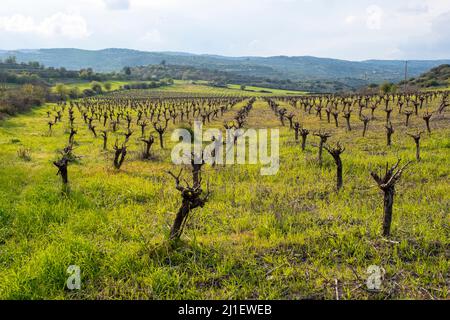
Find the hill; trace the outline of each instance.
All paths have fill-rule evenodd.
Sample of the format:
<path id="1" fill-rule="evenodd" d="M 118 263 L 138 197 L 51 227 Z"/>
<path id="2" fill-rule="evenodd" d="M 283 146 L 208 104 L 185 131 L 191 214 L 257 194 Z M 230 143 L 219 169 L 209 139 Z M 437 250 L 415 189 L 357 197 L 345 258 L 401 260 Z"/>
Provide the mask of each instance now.
<path id="1" fill-rule="evenodd" d="M 63 67 L 56 68 L 54 67 L 46 67 L 42 64 L 36 61 L 26 62 L 18 62 L 14 56 L 7 58 L 3 61 L 0 61 L 0 83 L 19 84 L 35 84 L 50 85 L 56 82 L 88 80 L 95 80 L 99 81 L 107 79 L 112 75 L 95 73 L 91 70 L 79 70 L 81 71 L 68 70 Z"/>
<path id="2" fill-rule="evenodd" d="M 129 77 L 135 80 L 148 81 L 155 79 L 161 79 L 170 78 L 180 80 L 207 81 L 217 86 L 225 86 L 229 84 L 234 84 L 274 89 L 315 92 L 318 93 L 325 93 L 343 91 L 351 91 L 361 86 L 361 82 L 357 81 L 347 81 L 347 83 L 336 80 L 304 80 L 292 81 L 288 79 L 272 79 L 260 76 L 244 75 L 234 72 L 228 72 L 203 68 L 198 68 L 190 66 L 162 64 L 155 65 L 141 66 L 128 68 Z"/>
<path id="3" fill-rule="evenodd" d="M 442 87 L 446 87 L 450 85 L 450 64 L 444 64 L 439 66 L 432 69 L 416 78 L 412 78 L 408 81 L 408 85 L 412 86 L 416 86 L 421 88 Z M 404 85 L 404 82 L 400 83 Z"/>
<path id="4" fill-rule="evenodd" d="M 198 55 L 186 53 L 170 52 L 147 52 L 125 49 L 107 49 L 95 51 L 76 49 L 42 49 L 35 50 L 0 51 L 0 59 L 4 59 L 9 56 L 15 55 L 19 62 L 37 61 L 47 66 L 62 67 L 72 70 L 90 68 L 100 72 L 118 71 L 127 66 L 138 66 L 160 64 L 163 60 L 168 64 L 184 66 L 189 66 L 239 74 L 244 76 L 263 77 L 273 79 L 289 79 L 293 81 L 312 80 L 339 80 L 346 84 L 357 81 L 367 83 L 389 81 L 397 82 L 402 80 L 404 76 L 404 61 L 385 60 L 350 61 L 306 56 L 290 57 L 286 56 L 264 57 L 229 57 L 214 55 Z M 450 64 L 450 60 L 423 61 L 422 60 L 409 61 L 409 71 L 411 76 L 416 77 L 430 69 L 443 64 Z"/>

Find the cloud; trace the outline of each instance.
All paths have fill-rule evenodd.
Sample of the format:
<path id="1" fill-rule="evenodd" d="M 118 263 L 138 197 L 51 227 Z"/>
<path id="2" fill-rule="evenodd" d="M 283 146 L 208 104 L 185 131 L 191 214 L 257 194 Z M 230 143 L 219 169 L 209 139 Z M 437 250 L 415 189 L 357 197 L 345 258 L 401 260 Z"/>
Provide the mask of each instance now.
<path id="1" fill-rule="evenodd" d="M 429 12 L 429 6 L 421 1 L 419 2 L 409 2 L 401 7 L 400 10 L 402 13 L 413 14 L 424 14 Z"/>
<path id="2" fill-rule="evenodd" d="M 71 15 L 59 12 L 42 20 L 41 22 L 37 22 L 31 17 L 18 14 L 4 17 L 0 17 L 0 30 L 13 33 L 24 33 L 33 34 L 46 37 L 52 37 L 59 36 L 77 39 L 85 38 L 90 35 L 85 19 L 79 15 Z"/>
<path id="3" fill-rule="evenodd" d="M 256 39 L 254 40 L 253 40 L 248 43 L 248 47 L 250 48 L 254 48 L 258 46 L 259 46 L 260 42 L 261 41 Z"/>
<path id="4" fill-rule="evenodd" d="M 356 21 L 357 17 L 353 15 L 350 15 L 345 18 L 345 23 L 348 24 L 352 24 Z"/>
<path id="5" fill-rule="evenodd" d="M 39 24 L 37 28 L 38 32 L 46 36 L 62 36 L 72 38 L 84 38 L 89 36 L 89 33 L 86 21 L 79 15 L 69 15 L 62 13 L 57 13 L 45 19 Z"/>
<path id="6" fill-rule="evenodd" d="M 39 6 L 32 6 L 37 1 L 27 0 L 1 0 L 0 17 L 0 49 L 64 47 L 77 47 L 87 49 L 99 49 L 111 47 L 124 47 L 143 50 L 180 51 L 220 54 L 234 56 L 255 55 L 259 56 L 280 55 L 310 55 L 355 60 L 393 58 L 400 59 L 450 57 L 450 31 L 446 12 L 450 12 L 450 0 L 282 0 L 232 0 L 222 1 L 200 0 L 76 0 L 69 1 L 39 0 Z M 77 13 L 71 16 L 68 12 Z M 59 12 L 67 14 L 53 14 Z"/>
<path id="7" fill-rule="evenodd" d="M 130 7 L 130 1 L 128 0 L 103 0 L 103 1 L 108 9 L 113 10 L 128 10 Z"/>
<path id="8" fill-rule="evenodd" d="M 162 39 L 161 34 L 158 29 L 154 29 L 147 32 L 146 33 L 141 39 L 142 42 L 147 43 L 158 43 L 162 42 Z"/>
<path id="9" fill-rule="evenodd" d="M 367 15 L 366 22 L 367 28 L 371 30 L 379 30 L 381 29 L 382 21 L 384 13 L 382 9 L 379 6 L 375 5 L 370 5 L 366 10 Z"/>
<path id="10" fill-rule="evenodd" d="M 433 46 L 434 51 L 438 54 L 442 56 L 448 56 L 450 52 L 450 35 L 448 26 L 450 25 L 450 11 L 440 15 L 433 20 L 432 25 L 432 34 L 434 39 Z"/>
<path id="11" fill-rule="evenodd" d="M 0 17 L 0 30 L 8 32 L 26 33 L 35 31 L 35 23 L 33 17 L 28 17 L 21 15 L 18 14 L 4 17 Z"/>

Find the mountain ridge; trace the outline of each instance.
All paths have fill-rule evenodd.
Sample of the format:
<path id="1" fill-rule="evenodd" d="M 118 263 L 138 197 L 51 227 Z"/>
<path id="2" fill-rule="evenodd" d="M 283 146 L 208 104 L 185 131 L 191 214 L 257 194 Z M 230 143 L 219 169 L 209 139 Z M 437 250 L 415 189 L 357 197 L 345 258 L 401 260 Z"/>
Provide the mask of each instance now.
<path id="1" fill-rule="evenodd" d="M 34 49 L 0 50 L 0 59 L 4 59 L 9 56 L 15 56 L 19 62 L 37 61 L 49 67 L 63 67 L 70 70 L 76 70 L 90 68 L 100 72 L 119 71 L 126 66 L 130 67 L 159 64 L 163 61 L 168 64 L 205 68 L 248 76 L 264 77 L 272 79 L 289 79 L 294 81 L 305 80 L 337 80 L 354 79 L 377 83 L 385 81 L 397 82 L 404 79 L 404 69 L 405 61 L 372 59 L 360 61 L 356 61 L 308 56 L 287 56 L 283 55 L 266 57 L 250 56 L 232 57 L 208 54 L 196 54 L 184 52 L 150 51 L 144 51 L 122 48 L 107 48 L 99 50 L 88 50 L 73 48 L 51 48 L 49 49 Z M 416 77 L 433 68 L 443 64 L 450 64 L 450 59 L 441 59 L 437 60 L 409 60 L 409 77 Z"/>

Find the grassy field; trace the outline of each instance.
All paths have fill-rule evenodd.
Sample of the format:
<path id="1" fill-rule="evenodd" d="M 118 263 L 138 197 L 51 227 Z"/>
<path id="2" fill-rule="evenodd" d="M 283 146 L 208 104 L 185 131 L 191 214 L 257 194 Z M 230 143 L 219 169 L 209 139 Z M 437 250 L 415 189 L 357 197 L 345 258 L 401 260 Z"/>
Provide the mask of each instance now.
<path id="1" fill-rule="evenodd" d="M 259 165 L 204 167 L 204 179 L 211 182 L 212 197 L 204 209 L 196 209 L 179 244 L 167 242 L 169 229 L 180 203 L 180 196 L 166 171 L 178 169 L 170 162 L 171 141 L 164 151 L 155 144 L 153 161 L 140 161 L 142 145 L 137 136 L 131 138 L 128 157 L 120 171 L 112 169 L 112 137 L 108 152 L 102 151 L 100 138 L 94 139 L 77 112 L 75 122 L 79 130 L 75 154 L 82 157 L 79 163 L 69 166 L 70 195 L 62 195 L 60 180 L 52 163 L 68 139 L 67 115 L 48 135 L 46 112 L 54 107 L 47 105 L 0 123 L 0 299 L 337 299 L 427 299 L 445 299 L 449 297 L 449 215 L 450 131 L 448 114 L 432 122 L 433 133 L 424 135 L 422 142 L 422 163 L 414 162 L 399 182 L 395 199 L 392 238 L 389 242 L 381 236 L 383 197 L 369 174 L 370 168 L 396 162 L 397 156 L 405 160 L 414 160 L 414 142 L 404 133 L 423 126 L 423 120 L 413 117 L 409 131 L 402 126 L 404 118 L 393 113 L 396 130 L 393 147 L 386 147 L 382 109 L 376 112 L 377 121 L 370 124 L 366 138 L 361 137 L 362 123 L 353 117 L 353 132 L 347 132 L 300 110 L 295 111 L 302 124 L 312 131 L 325 128 L 334 134 L 330 142 L 340 141 L 347 148 L 342 157 L 344 165 L 344 189 L 338 194 L 335 190 L 335 167 L 332 158 L 326 154 L 322 168 L 316 163 L 317 149 L 311 145 L 318 142 L 311 134 L 304 154 L 295 140 L 293 132 L 287 127 L 280 128 L 280 171 L 276 176 L 260 176 Z M 279 128 L 280 123 L 265 101 L 258 99 L 249 115 L 247 127 L 255 128 Z M 382 289 L 377 293 L 366 291 L 367 267 L 377 265 L 387 270 Z M 65 286 L 68 265 L 81 266 L 82 286 L 81 291 L 67 292 Z M 157 89 L 168 92 L 222 93 L 221 89 L 179 83 L 171 87 Z M 29 149 L 29 161 L 18 157 L 18 149 Z M 240 106 L 235 106 L 224 118 L 231 119 Z M 209 125 L 222 129 L 222 120 Z"/>
<path id="2" fill-rule="evenodd" d="M 163 92 L 165 95 L 173 92 L 178 94 L 199 95 L 216 95 L 239 96 L 253 96 L 257 97 L 266 96 L 271 96 L 278 95 L 276 96 L 293 95 L 302 95 L 306 92 L 294 91 L 290 91 L 277 89 L 257 87 L 246 86 L 246 90 L 241 90 L 239 85 L 228 84 L 227 88 L 209 86 L 207 81 L 197 81 L 175 80 L 173 85 L 154 89 L 149 89 L 150 91 L 159 92 Z"/>
<path id="3" fill-rule="evenodd" d="M 88 89 L 92 89 L 92 84 L 91 80 L 86 82 L 81 82 L 69 83 L 63 84 L 69 89 L 77 88 L 81 91 Z M 99 82 L 103 87 L 104 91 L 106 91 L 106 89 L 104 89 L 104 85 L 107 83 L 111 84 L 111 91 L 118 90 L 124 85 L 129 84 L 130 84 L 130 82 L 124 81 L 107 81 L 105 82 Z M 53 87 L 53 91 L 54 89 L 56 87 Z"/>
<path id="4" fill-rule="evenodd" d="M 174 85 L 161 88 L 153 89 L 155 91 L 163 91 L 166 93 L 171 92 L 191 94 L 210 95 L 224 95 L 247 96 L 256 96 L 254 97 L 279 95 L 279 96 L 296 94 L 297 95 L 301 95 L 305 93 L 303 92 L 282 90 L 276 89 L 246 86 L 246 90 L 241 90 L 239 85 L 228 85 L 228 88 L 216 87 L 208 86 L 206 81 L 191 81 L 175 80 Z M 269 92 L 260 92 L 265 90 Z"/>
<path id="5" fill-rule="evenodd" d="M 1 83 L 0 86 L 0 90 L 6 90 L 15 89 L 20 87 L 20 85 L 12 83 Z"/>
<path id="6" fill-rule="evenodd" d="M 303 95 L 308 94 L 305 92 L 292 90 L 288 90 L 276 89 L 259 87 L 251 86 L 246 86 L 245 88 L 245 92 L 250 94 L 255 92 L 257 93 L 273 95 L 279 96 L 286 95 Z M 234 85 L 232 84 L 227 86 L 231 89 L 236 89 L 240 90 L 241 85 Z"/>
<path id="7" fill-rule="evenodd" d="M 432 88 L 428 88 L 424 91 L 432 91 L 430 92 L 437 91 L 450 91 L 450 86 L 446 87 L 442 87 Z"/>
<path id="8" fill-rule="evenodd" d="M 300 95 L 305 94 L 304 92 L 294 91 L 288 91 L 284 90 L 255 87 L 246 87 L 246 90 L 241 90 L 239 85 L 228 85 L 228 88 L 217 87 L 209 86 L 206 81 L 196 81 L 174 80 L 174 85 L 151 89 L 146 89 L 158 93 L 160 92 L 165 95 L 174 92 L 178 94 L 199 95 L 211 95 L 256 96 L 266 96 L 277 95 L 281 96 L 286 95 Z M 65 84 L 68 89 L 71 89 L 76 87 L 80 89 L 80 91 L 91 88 L 91 82 L 83 82 L 79 83 L 71 83 Z M 124 85 L 137 82 L 115 81 L 108 81 L 111 85 L 111 91 L 119 90 Z M 103 85 L 107 82 L 103 82 L 101 84 Z M 260 92 L 262 91 L 269 91 L 267 92 Z"/>

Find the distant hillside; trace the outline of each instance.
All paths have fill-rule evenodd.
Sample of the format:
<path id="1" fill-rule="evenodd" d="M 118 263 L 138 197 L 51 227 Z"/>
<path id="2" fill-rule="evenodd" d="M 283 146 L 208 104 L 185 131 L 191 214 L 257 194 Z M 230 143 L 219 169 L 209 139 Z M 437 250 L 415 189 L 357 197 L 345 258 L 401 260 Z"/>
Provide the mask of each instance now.
<path id="1" fill-rule="evenodd" d="M 0 62 L 0 83 L 5 84 L 5 83 L 12 84 L 36 84 L 47 85 L 49 86 L 57 82 L 74 81 L 88 80 L 90 81 L 95 80 L 100 81 L 110 79 L 112 75 L 106 74 L 100 74 L 96 73 L 91 70 L 79 70 L 81 71 L 68 70 L 63 67 L 59 68 L 50 67 L 46 67 L 38 62 L 18 62 L 15 58 L 11 57 Z"/>
<path id="2" fill-rule="evenodd" d="M 235 84 L 268 88 L 288 90 L 304 91 L 322 93 L 342 91 L 350 91 L 363 85 L 358 81 L 349 81 L 345 83 L 335 80 L 302 80 L 294 81 L 287 79 L 272 79 L 265 77 L 261 77 L 249 75 L 244 75 L 234 72 L 228 72 L 188 66 L 173 65 L 165 64 L 142 66 L 127 68 L 130 79 L 149 81 L 156 79 L 162 79 L 169 78 L 181 80 L 205 80 L 219 86 L 224 86 L 228 84 Z"/>
<path id="3" fill-rule="evenodd" d="M 289 57 L 285 56 L 269 57 L 228 57 L 213 55 L 197 55 L 186 53 L 164 52 L 146 52 L 124 49 L 108 49 L 97 51 L 92 51 L 76 49 L 42 49 L 36 50 L 0 51 L 0 59 L 13 55 L 17 57 L 18 62 L 37 61 L 47 66 L 62 67 L 72 70 L 90 68 L 100 72 L 118 71 L 127 66 L 132 67 L 136 66 L 155 65 L 165 61 L 167 64 L 209 69 L 238 74 L 244 76 L 261 77 L 271 79 L 299 81 L 312 80 L 335 80 L 347 84 L 352 82 L 373 83 L 379 83 L 385 81 L 397 82 L 402 80 L 404 75 L 404 61 L 393 61 L 371 60 L 359 62 L 333 59 L 310 57 Z M 439 60 L 435 61 L 409 61 L 409 74 L 414 77 L 442 64 L 450 64 L 450 60 Z"/>
<path id="4" fill-rule="evenodd" d="M 417 86 L 421 88 L 440 87 L 446 87 L 450 86 L 450 64 L 444 64 L 439 66 L 432 69 L 416 78 L 413 78 L 408 81 L 408 85 Z M 404 85 L 404 82 L 399 83 Z"/>

